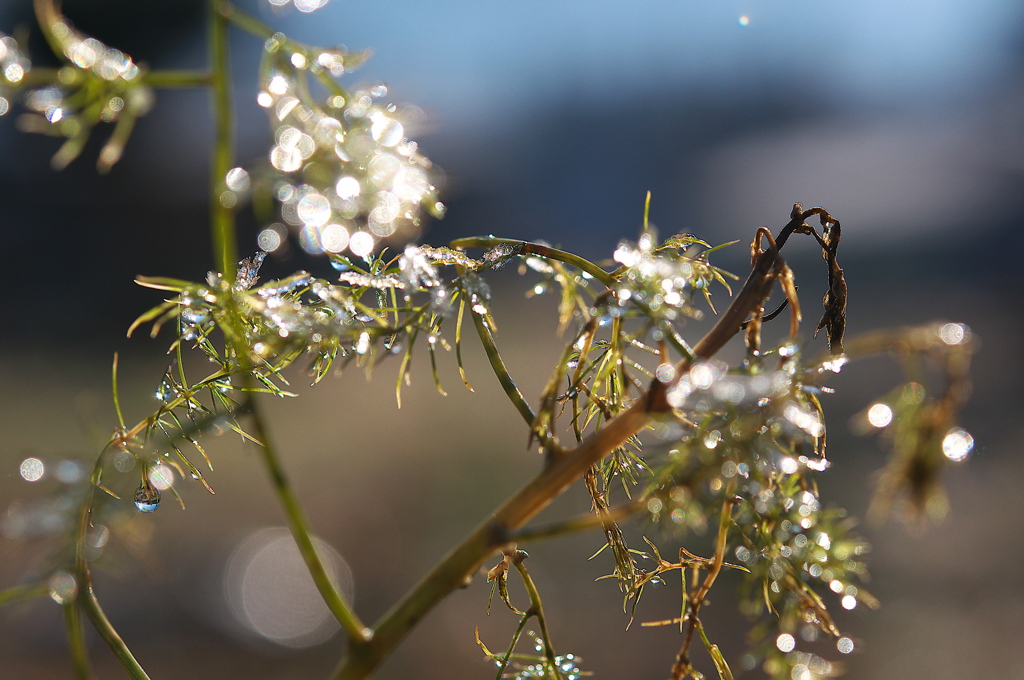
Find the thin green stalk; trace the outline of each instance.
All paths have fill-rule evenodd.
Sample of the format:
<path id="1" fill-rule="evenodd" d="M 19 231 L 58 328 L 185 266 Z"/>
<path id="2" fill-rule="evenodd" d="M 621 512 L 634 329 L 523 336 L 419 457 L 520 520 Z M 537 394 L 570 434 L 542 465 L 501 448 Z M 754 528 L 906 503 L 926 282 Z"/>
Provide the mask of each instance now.
<path id="1" fill-rule="evenodd" d="M 213 113 L 215 128 L 215 138 L 211 160 L 210 197 L 211 207 L 211 225 L 215 266 L 229 279 L 233 279 L 238 258 L 234 214 L 232 209 L 223 205 L 220 199 L 226 174 L 232 167 L 234 155 L 234 126 L 231 88 L 228 31 L 228 22 L 221 12 L 222 0 L 208 0 L 209 10 L 209 47 L 212 70 L 213 100 Z"/>
<path id="2" fill-rule="evenodd" d="M 451 247 L 457 249 L 476 247 L 490 248 L 502 244 L 509 244 L 518 247 L 521 254 L 533 254 L 538 256 L 563 262 L 571 265 L 588 274 L 609 288 L 615 283 L 615 279 L 607 272 L 586 259 L 574 254 L 532 242 L 488 236 L 462 238 L 452 241 Z"/>
<path id="3" fill-rule="evenodd" d="M 180 89 L 209 87 L 215 84 L 216 78 L 214 74 L 207 71 L 183 69 L 165 69 L 145 72 L 141 78 L 141 82 L 151 87 L 159 89 Z"/>
<path id="4" fill-rule="evenodd" d="M 215 3 L 217 11 L 223 19 L 238 28 L 256 37 L 263 39 L 267 39 L 273 36 L 279 32 L 272 27 L 245 12 L 239 10 L 234 4 L 223 0 Z"/>
<path id="5" fill-rule="evenodd" d="M 92 677 L 92 673 L 81 620 L 81 612 L 75 603 L 71 602 L 62 606 L 66 631 L 68 636 L 68 646 L 72 659 L 72 663 L 76 676 L 82 680 L 87 680 Z"/>
<path id="6" fill-rule="evenodd" d="M 430 610 L 459 586 L 466 583 L 492 553 L 510 541 L 510 537 L 596 463 L 620 446 L 650 423 L 655 414 L 669 410 L 665 395 L 666 386 L 652 382 L 652 387 L 631 406 L 610 420 L 576 447 L 555 458 L 531 481 L 502 505 L 481 525 L 439 562 L 396 606 L 386 613 L 375 627 L 373 639 L 365 645 L 353 648 L 332 676 L 334 680 L 354 680 L 367 678 Z M 694 349 L 694 355 L 705 359 L 715 355 L 741 328 L 741 324 L 764 300 L 771 288 L 777 252 L 766 251 L 756 262 L 750 275 L 728 309 Z M 678 377 L 688 374 L 692 360 L 685 358 L 676 364 Z"/>
<path id="7" fill-rule="evenodd" d="M 75 574 L 77 585 L 77 597 L 75 604 L 83 609 L 95 629 L 117 658 L 133 680 L 149 680 L 148 676 L 104 613 L 94 592 L 89 565 L 84 553 L 85 537 L 91 522 L 96 490 L 99 486 L 102 473 L 103 452 L 101 453 L 93 469 L 88 497 L 82 507 L 75 537 Z M 71 651 L 74 653 L 74 642 Z"/>
<path id="8" fill-rule="evenodd" d="M 509 542 L 509 537 L 544 508 L 592 465 L 624 442 L 648 423 L 650 418 L 645 401 L 641 399 L 575 448 L 554 459 L 542 472 L 500 507 L 458 546 L 437 564 L 434 568 L 409 594 L 381 619 L 370 642 L 360 648 L 353 648 L 334 674 L 335 680 L 350 680 L 369 677 L 399 643 L 436 604 L 471 577 L 493 552 Z"/>
<path id="9" fill-rule="evenodd" d="M 481 315 L 471 311 L 471 315 L 480 338 L 489 362 L 505 393 L 531 429 L 536 421 L 536 415 L 508 372 L 498 351 L 493 338 Z"/>
<path id="10" fill-rule="evenodd" d="M 94 593 L 87 564 L 83 563 L 78 570 L 79 585 L 78 600 L 92 624 L 133 680 L 150 680 L 148 676 L 112 625 L 102 609 Z"/>
<path id="11" fill-rule="evenodd" d="M 511 534 L 510 538 L 517 544 L 528 543 L 585 531 L 599 527 L 603 527 L 609 522 L 614 522 L 632 515 L 646 507 L 645 502 L 637 500 L 610 507 L 601 515 L 589 513 L 558 522 L 522 529 Z"/>
<path id="12" fill-rule="evenodd" d="M 516 630 L 513 635 L 506 653 L 498 667 L 495 680 L 500 680 L 504 677 L 504 673 L 512 657 L 515 648 L 530 617 L 526 616 L 521 618 Z"/>
<path id="13" fill-rule="evenodd" d="M 543 609 L 542 601 L 538 590 L 523 563 L 523 559 L 514 559 L 513 564 L 519 573 L 526 588 L 531 604 L 528 612 L 537 618 L 540 633 L 544 646 L 544 652 L 550 673 L 558 680 L 555 657 L 546 620 Z"/>
<path id="14" fill-rule="evenodd" d="M 0 592 L 0 606 L 19 601 L 47 595 L 49 589 L 45 584 L 29 583 L 8 588 Z"/>
<path id="15" fill-rule="evenodd" d="M 282 467 L 275 448 L 272 443 L 262 415 L 251 393 L 246 397 L 255 436 L 261 443 L 260 449 L 274 489 L 288 521 L 289 528 L 307 568 L 327 606 L 342 626 L 353 646 L 363 644 L 372 638 L 373 631 L 362 623 L 330 576 L 312 541 L 312 534 L 308 520 L 298 501 Z"/>

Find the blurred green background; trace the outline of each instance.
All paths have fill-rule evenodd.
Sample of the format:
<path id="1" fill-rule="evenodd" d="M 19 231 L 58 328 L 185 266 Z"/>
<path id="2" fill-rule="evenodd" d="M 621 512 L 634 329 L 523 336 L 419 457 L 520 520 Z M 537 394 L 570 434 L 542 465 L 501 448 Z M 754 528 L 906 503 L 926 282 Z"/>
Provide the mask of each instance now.
<path id="1" fill-rule="evenodd" d="M 897 521 L 860 527 L 874 547 L 869 588 L 884 604 L 879 611 L 840 612 L 839 624 L 858 646 L 843 662 L 851 678 L 1024 678 L 1019 639 L 1024 623 L 1021 379 L 1021 185 L 1024 151 L 1024 7 L 1008 0 L 846 3 L 741 1 L 430 3 L 335 0 L 311 16 L 252 2 L 239 3 L 299 40 L 376 50 L 357 82 L 387 81 L 394 99 L 423 107 L 427 124 L 413 137 L 443 171 L 448 217 L 427 227 L 421 241 L 434 244 L 477 233 L 546 240 L 595 259 L 608 258 L 620 238 L 636 238 L 645 191 L 653 191 L 652 219 L 663 235 L 690 231 L 712 242 L 741 239 L 715 262 L 743 275 L 747 241 L 758 226 L 782 227 L 794 202 L 827 207 L 844 225 L 843 264 L 850 287 L 849 334 L 940 319 L 967 322 L 981 342 L 972 373 L 975 391 L 961 422 L 977 441 L 971 460 L 947 474 L 951 514 L 937 526 L 911 527 Z M 49 544 L 45 533 L 13 541 L 12 517 L 59 485 L 52 478 L 30 485 L 17 474 L 22 459 L 92 461 L 116 422 L 109 394 L 110 357 L 120 351 L 122 404 L 130 421 L 152 412 L 168 339 L 124 338 L 124 328 L 160 297 L 131 283 L 137 274 L 200 278 L 211 266 L 206 217 L 207 150 L 212 136 L 205 92 L 158 92 L 155 109 L 141 121 L 120 165 L 101 178 L 92 166 L 105 132 L 62 174 L 47 167 L 58 141 L 17 133 L 12 112 L 0 119 L 0 250 L 5 276 L 0 359 L 0 588 L 14 584 Z M 293 371 L 299 398 L 267 404 L 286 465 L 317 532 L 351 568 L 358 612 L 372 621 L 542 463 L 475 347 L 466 354 L 473 394 L 461 387 L 453 356 L 442 357 L 441 374 L 450 396 L 437 395 L 424 362 L 416 366 L 400 412 L 394 405 L 394 365 L 384 362 L 370 383 L 355 369 L 312 389 Z M 184 513 L 168 498 L 160 512 L 132 520 L 152 538 L 142 553 L 97 576 L 97 591 L 114 623 L 154 678 L 318 678 L 334 667 L 340 638 L 298 649 L 259 636 L 239 623 L 230 597 L 231 556 L 254 532 L 284 524 L 258 459 L 233 438 L 210 439 L 215 497 L 196 485 L 183 485 Z M 602 541 L 596 533 L 527 547 L 559 651 L 579 654 L 598 678 L 664 678 L 681 642 L 677 628 L 625 628 L 620 597 L 603 556 L 587 561 Z M 499 605 L 485 616 L 488 587 L 480 577 L 435 610 L 381 671 L 380 678 L 482 678 L 494 675 L 473 641 L 475 625 L 491 648 L 503 649 L 517 620 Z M 157 68 L 200 67 L 205 63 L 202 2 L 67 1 L 63 9 L 79 28 Z M 892 364 L 882 358 L 838 375 L 826 404 L 832 469 L 820 479 L 823 498 L 863 516 L 883 456 L 876 441 L 850 435 L 849 418 L 898 381 Z M 524 299 L 529 282 L 505 271 L 494 279 L 500 347 L 524 393 L 534 401 L 559 350 L 552 297 Z M 0 679 L 69 677 L 59 609 L 48 600 L 0 609 Z M 255 99 L 258 41 L 237 33 L 234 48 L 240 163 L 265 153 L 268 127 Z M 742 654 L 746 626 L 727 601 L 727 578 L 707 610 L 709 634 L 733 660 Z M 794 243 L 789 254 L 809 320 L 824 289 L 824 265 L 809 243 Z M 304 268 L 328 277 L 330 267 L 294 248 L 267 258 L 264 279 Z M 641 603 L 638 621 L 670 618 L 678 597 L 670 585 Z M 0 5 L 0 31 L 32 24 L 30 3 L 10 0 Z M 581 489 L 573 489 L 541 518 L 575 514 L 590 506 Z M 89 643 L 101 678 L 123 673 L 97 638 Z M 254 251 L 258 225 L 242 211 L 242 253 Z M 32 34 L 33 63 L 48 64 L 41 36 Z"/>

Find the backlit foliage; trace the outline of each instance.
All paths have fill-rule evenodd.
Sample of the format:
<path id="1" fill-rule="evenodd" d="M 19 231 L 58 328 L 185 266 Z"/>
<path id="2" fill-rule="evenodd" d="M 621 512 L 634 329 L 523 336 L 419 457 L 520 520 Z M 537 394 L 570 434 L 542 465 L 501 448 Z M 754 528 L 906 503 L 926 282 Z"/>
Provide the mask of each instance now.
<path id="1" fill-rule="evenodd" d="M 213 465 L 204 440 L 232 431 L 259 450 L 301 555 L 330 610 L 344 629 L 347 651 L 336 678 L 367 678 L 440 599 L 490 566 L 486 579 L 519 623 L 504 651 L 493 651 L 477 636 L 482 653 L 495 664 L 496 677 L 574 680 L 589 674 L 578 655 L 555 648 L 539 591 L 526 567 L 524 545 L 533 539 L 592 529 L 630 622 L 679 628 L 679 653 L 664 663 L 672 678 L 703 677 L 699 665 L 728 680 L 736 663 L 782 680 L 836 676 L 855 642 L 838 628 L 831 611 L 879 604 L 863 586 L 868 548 L 845 511 L 821 497 L 815 479 L 831 467 L 822 395 L 831 391 L 827 381 L 859 357 L 889 353 L 904 367 L 907 381 L 866 407 L 857 420 L 864 432 L 877 430 L 893 452 L 879 486 L 874 508 L 884 514 L 898 502 L 920 516 L 940 516 L 946 509 L 940 483 L 942 468 L 969 456 L 974 440 L 955 420 L 967 396 L 972 334 L 963 324 L 946 323 L 845 338 L 847 285 L 838 260 L 841 223 L 825 210 L 795 205 L 781 230 L 758 229 L 750 236 L 751 271 L 744 281 L 711 263 L 718 248 L 689 233 L 661 239 L 645 218 L 636 240 L 622 240 L 604 265 L 544 244 L 485 236 L 460 238 L 445 246 L 414 245 L 423 214 L 443 215 L 429 162 L 408 137 L 401 108 L 385 102 L 385 85 L 342 87 L 337 80 L 357 67 L 367 54 L 301 45 L 224 2 L 212 4 L 213 31 L 233 25 L 264 39 L 258 99 L 270 120 L 267 154 L 248 169 L 239 165 L 214 178 L 214 223 L 249 199 L 265 223 L 255 255 L 239 260 L 228 239 L 216 240 L 218 260 L 230 264 L 198 281 L 140 275 L 137 282 L 165 296 L 129 328 L 170 337 L 171 363 L 155 387 L 156 410 L 132 426 L 122 418 L 114 363 L 113 392 L 118 421 L 91 469 L 67 460 L 53 473 L 62 481 L 51 497 L 8 507 L 3 526 L 5 540 L 49 539 L 51 551 L 21 583 L 0 593 L 0 602 L 47 595 L 63 608 L 76 673 L 89 677 L 81 620 L 83 613 L 134 679 L 148 677 L 104 615 L 92 585 L 92 568 L 117 564 L 146 540 L 154 525 L 128 521 L 136 511 L 156 512 L 164 495 L 194 481 L 213 492 L 203 473 Z M 313 546 L 309 524 L 283 473 L 256 396 L 295 397 L 286 375 L 304 374 L 314 384 L 353 365 L 368 371 L 388 362 L 397 372 L 396 395 L 427 363 L 438 392 L 445 393 L 435 355 L 454 350 L 463 383 L 462 347 L 475 334 L 533 446 L 543 454 L 536 477 L 495 510 L 381 621 L 365 626 L 330 576 Z M 51 0 L 36 0 L 37 15 L 52 48 L 66 65 L 24 87 L 30 63 L 12 38 L 0 35 L 0 116 L 21 97 L 23 128 L 67 138 L 53 163 L 61 168 L 76 157 L 97 122 L 116 124 L 100 158 L 101 170 L 117 161 L 136 117 L 150 108 L 150 88 L 169 82 L 162 72 L 146 72 L 120 51 L 76 31 Z M 558 324 L 566 344 L 535 401 L 522 395 L 501 357 L 488 277 L 509 264 L 521 273 L 526 296 L 558 295 Z M 701 616 L 724 569 L 738 576 L 741 615 L 750 621 L 750 651 L 740 659 L 727 659 L 705 631 Z M 816 243 L 827 267 L 819 343 L 807 337 L 795 275 L 780 253 L 794 235 Z M 322 258 L 318 270 L 264 281 L 262 261 L 289 237 Z M 543 528 L 528 522 L 571 483 L 583 483 L 591 500 L 579 515 Z M 679 602 L 679 616 L 658 622 L 645 619 L 643 597 L 668 582 L 657 594 Z M 19 473 L 30 484 L 50 473 L 42 459 L 24 459 Z M 738 335 L 747 351 L 732 365 L 716 358 L 720 349 Z M 619 523 L 634 520 L 649 536 L 630 546 Z M 206 357 L 207 373 L 192 376 L 185 368 L 188 351 Z M 521 579 L 530 602 L 512 603 L 507 579 Z M 784 331 L 781 342 L 764 342 L 761 331 L 777 318 Z M 194 84 L 224 86 L 224 71 L 194 75 Z M 698 339 L 687 323 L 711 316 L 716 324 Z M 220 136 L 215 154 L 226 160 L 230 141 Z M 295 1 L 302 12 L 324 4 Z M 695 662 L 698 645 L 708 656 Z"/>

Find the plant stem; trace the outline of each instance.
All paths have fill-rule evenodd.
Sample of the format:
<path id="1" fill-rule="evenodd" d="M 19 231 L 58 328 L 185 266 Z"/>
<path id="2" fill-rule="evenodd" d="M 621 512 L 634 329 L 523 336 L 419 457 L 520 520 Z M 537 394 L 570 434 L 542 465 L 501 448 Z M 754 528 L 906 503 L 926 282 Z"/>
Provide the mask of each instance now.
<path id="1" fill-rule="evenodd" d="M 520 530 L 513 533 L 510 538 L 518 544 L 527 543 L 566 535 L 605 526 L 609 523 L 626 518 L 642 510 L 646 505 L 645 501 L 637 500 L 610 507 L 600 515 L 592 513 L 581 515 L 564 520 L 544 525 Z"/>
<path id="2" fill-rule="evenodd" d="M 102 609 L 94 593 L 88 566 L 83 561 L 78 570 L 79 585 L 78 599 L 94 627 L 128 673 L 133 680 L 149 680 L 149 676 L 134 657 L 129 649 L 112 625 Z"/>
<path id="3" fill-rule="evenodd" d="M 234 278 L 236 265 L 238 258 L 233 210 L 221 204 L 220 195 L 224 189 L 225 176 L 232 166 L 234 154 L 234 127 L 230 72 L 228 33 L 228 22 L 221 12 L 222 0 L 208 0 L 209 10 L 209 46 L 212 74 L 215 138 L 211 160 L 210 199 L 212 240 L 215 266 L 230 280 Z"/>
<path id="4" fill-rule="evenodd" d="M 181 69 L 179 70 L 168 69 L 144 72 L 140 81 L 151 87 L 161 89 L 174 89 L 203 88 L 215 85 L 216 81 L 216 75 L 207 71 Z"/>
<path id="5" fill-rule="evenodd" d="M 398 604 L 382 617 L 370 642 L 352 650 L 335 671 L 333 680 L 355 680 L 369 677 L 399 643 L 433 607 L 456 588 L 467 583 L 489 555 L 510 542 L 514 532 L 523 526 L 593 465 L 648 425 L 655 414 L 670 410 L 665 394 L 667 386 L 655 381 L 647 393 L 574 448 L 553 459 L 537 476 L 496 510 L 490 517 L 447 555 Z M 694 348 L 694 356 L 705 359 L 715 355 L 741 328 L 741 323 L 762 304 L 774 281 L 778 251 L 770 248 L 756 257 L 750 275 L 720 320 Z M 679 378 L 687 374 L 693 362 L 685 357 L 676 366 Z M 466 239 L 452 244 L 468 247 L 488 239 Z M 787 227 L 791 232 L 799 222 L 795 219 Z"/>
<path id="6" fill-rule="evenodd" d="M 482 315 L 471 310 L 471 315 L 489 362 L 505 393 L 523 418 L 528 426 L 533 427 L 536 420 L 536 415 L 508 372 L 498 351 L 490 330 L 487 326 Z"/>
<path id="7" fill-rule="evenodd" d="M 48 591 L 48 587 L 44 584 L 34 583 L 27 584 L 16 586 L 0 591 L 0 606 L 13 602 L 30 599 L 47 595 Z"/>
<path id="8" fill-rule="evenodd" d="M 641 399 L 575 448 L 556 458 L 534 479 L 509 499 L 447 556 L 394 608 L 384 616 L 376 627 L 373 640 L 361 648 L 353 648 L 333 677 L 337 680 L 349 680 L 368 677 L 429 610 L 461 584 L 467 583 L 489 555 L 509 542 L 509 534 L 521 527 L 560 494 L 591 465 L 605 456 L 642 428 L 651 419 Z"/>
<path id="9" fill-rule="evenodd" d="M 543 609 L 542 601 L 539 592 L 528 571 L 523 564 L 523 558 L 513 560 L 513 564 L 519 573 L 529 596 L 531 604 L 526 619 L 531 615 L 536 617 L 544 647 L 544 652 L 548 667 L 548 671 L 558 680 L 555 657 L 546 620 Z M 525 553 L 521 554 L 525 557 Z"/>
<path id="10" fill-rule="evenodd" d="M 497 238 L 490 236 L 458 238 L 450 243 L 451 247 L 457 249 L 476 247 L 488 248 L 501 244 L 509 244 L 517 246 L 522 254 L 532 254 L 566 263 L 578 268 L 609 288 L 615 283 L 615 279 L 607 272 L 584 258 L 571 253 L 535 243 L 513 239 Z"/>
<path id="11" fill-rule="evenodd" d="M 68 646 L 72 659 L 72 663 L 76 676 L 82 680 L 87 680 L 92 677 L 92 673 L 81 620 L 81 612 L 73 601 L 62 606 L 66 631 L 68 636 Z"/>
<path id="12" fill-rule="evenodd" d="M 238 9 L 234 4 L 223 0 L 215 4 L 216 10 L 225 21 L 229 22 L 238 28 L 256 37 L 263 39 L 267 39 L 278 33 L 274 28 L 250 15 Z"/>
<path id="13" fill-rule="evenodd" d="M 342 626 L 354 648 L 371 639 L 373 631 L 362 623 L 332 579 L 314 545 L 308 520 L 293 491 L 283 469 L 262 415 L 251 393 L 247 393 L 247 403 L 255 436 L 261 443 L 260 449 L 274 489 L 287 518 L 290 531 L 310 574 L 329 609 Z"/>

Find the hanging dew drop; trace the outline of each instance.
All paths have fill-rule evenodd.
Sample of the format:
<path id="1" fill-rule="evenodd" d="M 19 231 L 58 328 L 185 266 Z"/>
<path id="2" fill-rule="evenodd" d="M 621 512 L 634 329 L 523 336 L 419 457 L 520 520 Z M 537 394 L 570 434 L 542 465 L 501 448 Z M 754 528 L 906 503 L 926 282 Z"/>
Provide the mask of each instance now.
<path id="1" fill-rule="evenodd" d="M 134 502 L 136 506 L 141 512 L 150 513 L 158 509 L 161 499 L 160 491 L 152 485 L 148 479 L 144 479 L 140 484 L 134 495 Z"/>

